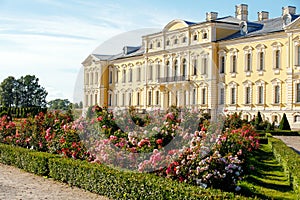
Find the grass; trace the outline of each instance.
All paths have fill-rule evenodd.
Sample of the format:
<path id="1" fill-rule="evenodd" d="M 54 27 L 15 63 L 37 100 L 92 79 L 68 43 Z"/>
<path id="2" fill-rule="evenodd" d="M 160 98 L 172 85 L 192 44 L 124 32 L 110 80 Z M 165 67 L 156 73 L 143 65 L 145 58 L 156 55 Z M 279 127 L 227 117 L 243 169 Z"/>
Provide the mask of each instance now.
<path id="1" fill-rule="evenodd" d="M 239 184 L 242 188 L 241 193 L 246 196 L 256 197 L 262 199 L 297 199 L 297 194 L 294 192 L 287 173 L 286 173 L 281 165 L 274 156 L 270 145 L 266 144 L 262 144 L 259 150 L 253 153 L 252 157 L 248 158 L 247 162 L 247 166 L 249 169 L 249 175 Z M 250 170 L 251 166 L 254 166 L 254 169 Z"/>

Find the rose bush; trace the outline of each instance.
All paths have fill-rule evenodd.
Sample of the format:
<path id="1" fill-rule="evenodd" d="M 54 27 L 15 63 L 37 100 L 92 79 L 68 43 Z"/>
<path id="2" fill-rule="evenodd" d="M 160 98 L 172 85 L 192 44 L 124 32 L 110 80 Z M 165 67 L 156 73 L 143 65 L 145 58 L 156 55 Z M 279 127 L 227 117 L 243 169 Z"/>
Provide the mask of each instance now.
<path id="1" fill-rule="evenodd" d="M 170 108 L 165 114 L 155 111 L 146 115 L 140 115 L 132 111 L 110 111 L 106 108 L 96 106 L 91 109 L 88 119 L 81 118 L 74 121 L 68 113 L 56 112 L 40 113 L 34 117 L 29 117 L 23 120 L 17 125 L 3 117 L 0 121 L 0 142 L 52 153 L 76 159 L 86 159 L 94 163 L 102 163 L 113 166 L 145 172 L 155 173 L 160 176 L 198 185 L 204 188 L 209 187 L 219 188 L 227 190 L 238 190 L 237 182 L 242 178 L 245 158 L 252 151 L 258 148 L 258 137 L 250 125 L 239 127 L 245 123 L 232 123 L 228 125 L 231 119 L 239 120 L 237 115 L 229 116 L 225 119 L 221 118 L 218 122 L 211 123 L 207 114 L 196 110 L 179 109 L 174 107 Z"/>

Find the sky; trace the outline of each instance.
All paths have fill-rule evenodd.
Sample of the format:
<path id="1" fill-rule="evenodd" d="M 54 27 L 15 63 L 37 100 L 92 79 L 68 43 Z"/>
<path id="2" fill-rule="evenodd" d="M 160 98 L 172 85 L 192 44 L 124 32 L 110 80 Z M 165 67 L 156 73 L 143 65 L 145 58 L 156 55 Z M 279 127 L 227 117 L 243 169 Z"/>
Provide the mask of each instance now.
<path id="1" fill-rule="evenodd" d="M 161 30 L 169 22 L 174 19 L 181 19 L 194 22 L 200 22 L 205 20 L 205 13 L 211 11 L 218 12 L 220 17 L 229 15 L 234 16 L 235 6 L 242 3 L 248 4 L 249 20 L 257 20 L 257 11 L 268 11 L 271 18 L 280 16 L 283 6 L 291 5 L 297 7 L 297 13 L 300 13 L 300 0 L 264 0 L 260 1 L 254 0 L 213 0 L 209 1 L 189 0 L 185 1 L 179 0 L 86 0 L 0 0 L 0 83 L 9 76 L 17 78 L 28 74 L 38 76 L 40 85 L 49 93 L 47 99 L 49 101 L 57 98 L 68 99 L 72 102 L 79 102 L 82 97 L 82 62 L 97 48 L 104 49 L 113 42 L 120 41 L 121 36 L 129 32 L 140 30 L 135 41 L 128 40 L 129 45 L 138 45 L 132 43 L 140 43 L 141 39 L 139 35 L 156 30 Z M 121 51 L 118 46 L 115 51 Z M 103 54 L 113 53 L 104 51 Z"/>

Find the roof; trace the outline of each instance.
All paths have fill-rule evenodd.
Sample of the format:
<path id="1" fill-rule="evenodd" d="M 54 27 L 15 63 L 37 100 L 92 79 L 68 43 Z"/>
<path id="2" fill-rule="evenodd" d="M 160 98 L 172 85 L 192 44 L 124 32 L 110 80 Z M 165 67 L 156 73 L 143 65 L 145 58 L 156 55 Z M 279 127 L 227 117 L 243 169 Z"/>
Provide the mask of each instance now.
<path id="1" fill-rule="evenodd" d="M 282 17 L 276 17 L 278 18 L 267 19 L 269 20 L 251 22 L 247 22 L 248 28 L 248 32 L 247 34 L 243 34 L 239 31 L 225 38 L 220 39 L 219 41 L 222 40 L 227 40 L 241 38 L 251 37 L 255 36 L 264 35 L 270 33 L 282 31 L 284 30 L 283 27 L 283 22 Z M 300 15 L 291 15 L 292 17 L 292 21 L 293 21 L 299 17 Z M 217 18 L 216 22 L 218 20 Z M 227 20 L 226 18 L 225 21 Z"/>
<path id="2" fill-rule="evenodd" d="M 274 18 L 262 21 L 255 21 L 253 22 L 247 21 L 247 28 L 248 32 L 243 34 L 240 30 L 235 33 L 217 41 L 222 41 L 227 40 L 257 36 L 275 32 L 279 32 L 284 30 L 283 19 L 282 17 Z M 142 44 L 142 46 L 123 46 L 123 52 L 113 55 L 109 55 L 91 54 L 100 60 L 108 61 L 125 58 L 136 56 L 142 56 L 145 52 L 145 48 Z M 229 16 L 225 16 L 227 17 L 218 18 L 209 22 L 222 23 L 240 25 L 243 21 L 235 17 Z M 198 23 L 181 20 L 172 20 L 165 28 L 173 24 L 171 23 L 184 22 L 188 26 L 197 25 L 195 24 L 207 23 L 203 22 Z M 291 15 L 291 22 L 297 19 L 300 15 Z"/>
<path id="3" fill-rule="evenodd" d="M 143 55 L 145 51 L 145 50 L 144 46 L 132 47 L 134 46 L 126 46 L 123 48 L 123 52 L 118 54 L 112 55 L 108 55 L 92 54 L 94 56 L 99 59 L 104 61 L 108 61 L 118 59 L 130 57 L 135 56 Z"/>

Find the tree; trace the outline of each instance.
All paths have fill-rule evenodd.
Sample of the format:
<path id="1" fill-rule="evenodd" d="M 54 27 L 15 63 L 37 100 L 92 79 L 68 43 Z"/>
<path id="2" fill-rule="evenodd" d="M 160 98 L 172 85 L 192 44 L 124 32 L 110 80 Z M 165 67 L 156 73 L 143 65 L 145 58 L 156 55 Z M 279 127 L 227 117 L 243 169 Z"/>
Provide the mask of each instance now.
<path id="1" fill-rule="evenodd" d="M 49 109 L 54 110 L 68 110 L 70 109 L 72 105 L 70 101 L 67 99 L 54 99 L 56 100 L 52 100 L 48 102 Z"/>
<path id="2" fill-rule="evenodd" d="M 282 130 L 291 130 L 290 125 L 287 118 L 285 113 L 284 113 L 282 118 L 280 122 L 279 129 Z"/>
<path id="3" fill-rule="evenodd" d="M 47 94 L 46 90 L 42 87 L 41 87 L 38 82 L 40 80 L 33 75 L 26 75 L 24 78 L 23 76 L 17 80 L 14 77 L 10 76 L 3 81 L 0 85 L 0 95 L 1 105 L 9 107 L 13 106 L 18 107 L 46 107 L 46 98 Z"/>
<path id="4" fill-rule="evenodd" d="M 260 111 L 259 110 L 255 119 L 255 124 L 254 122 L 256 130 L 263 130 L 264 128 L 262 125 L 263 122 Z"/>
<path id="5" fill-rule="evenodd" d="M 16 94 L 16 90 L 17 80 L 12 76 L 10 76 L 3 80 L 3 81 L 0 86 L 0 97 L 1 105 L 6 107 L 10 107 L 14 105 L 16 103 L 15 100 Z"/>
<path id="6" fill-rule="evenodd" d="M 18 91 L 17 89 L 20 99 L 20 104 L 22 107 L 26 107 L 37 106 L 46 107 L 46 97 L 48 94 L 44 88 L 40 86 L 38 82 L 40 80 L 33 75 L 27 75 L 24 77 L 22 76 L 18 81 Z"/>

